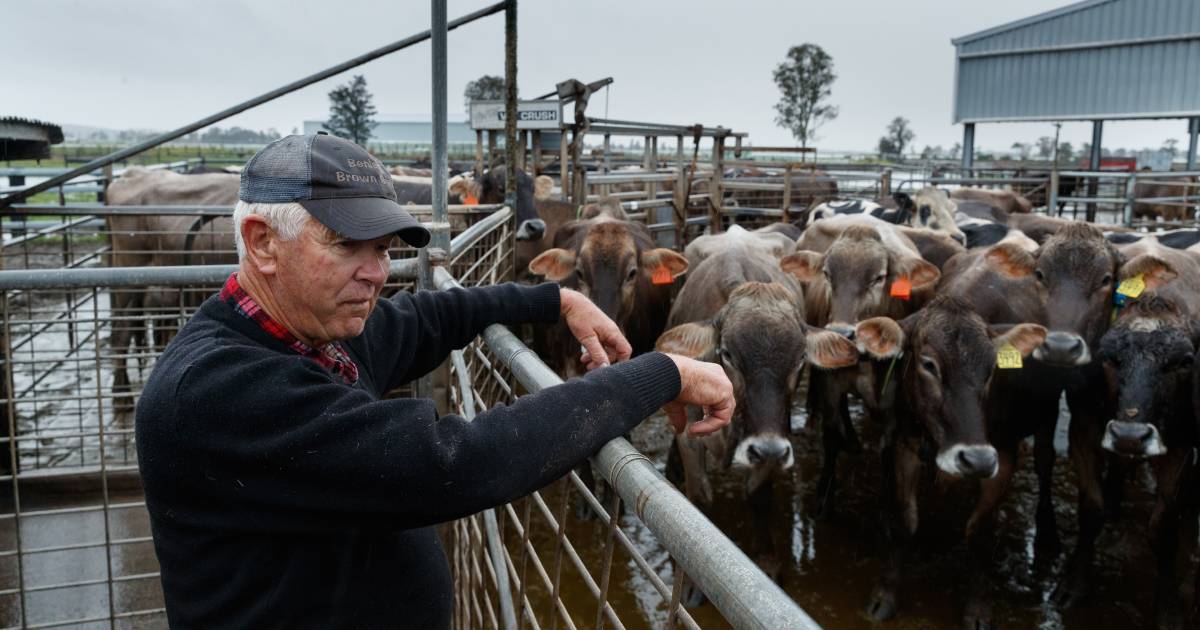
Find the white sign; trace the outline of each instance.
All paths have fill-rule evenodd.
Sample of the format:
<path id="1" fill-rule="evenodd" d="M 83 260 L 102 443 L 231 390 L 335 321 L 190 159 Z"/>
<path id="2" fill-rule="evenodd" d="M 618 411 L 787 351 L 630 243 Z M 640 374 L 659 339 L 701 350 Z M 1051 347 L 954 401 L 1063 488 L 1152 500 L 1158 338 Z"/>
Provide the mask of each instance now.
<path id="1" fill-rule="evenodd" d="M 542 100 L 538 101 L 517 101 L 517 128 L 521 130 L 530 129 L 560 129 L 563 120 L 561 103 L 557 100 Z M 506 109 L 504 101 L 473 101 L 470 106 L 470 123 L 472 128 L 478 130 L 501 130 L 505 128 L 505 117 Z"/>

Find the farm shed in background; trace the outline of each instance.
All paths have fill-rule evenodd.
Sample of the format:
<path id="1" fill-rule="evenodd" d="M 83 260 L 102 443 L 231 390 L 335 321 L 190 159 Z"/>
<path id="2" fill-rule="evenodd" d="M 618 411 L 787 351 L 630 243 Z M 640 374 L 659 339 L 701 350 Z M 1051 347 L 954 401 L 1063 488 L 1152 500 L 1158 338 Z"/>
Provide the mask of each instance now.
<path id="1" fill-rule="evenodd" d="M 982 122 L 1052 121 L 1093 121 L 1090 170 L 1099 169 L 1104 120 L 1187 118 L 1189 135 L 1188 171 L 1196 168 L 1197 137 L 1200 132 L 1200 4 L 1192 0 L 1088 0 L 952 40 L 956 48 L 954 122 L 964 124 L 963 167 L 972 168 L 975 124 Z"/>

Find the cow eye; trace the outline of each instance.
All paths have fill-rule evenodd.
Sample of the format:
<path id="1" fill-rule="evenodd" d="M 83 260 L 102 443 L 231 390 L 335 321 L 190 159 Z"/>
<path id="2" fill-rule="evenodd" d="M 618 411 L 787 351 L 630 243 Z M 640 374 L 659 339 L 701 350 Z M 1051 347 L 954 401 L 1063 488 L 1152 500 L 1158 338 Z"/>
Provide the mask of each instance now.
<path id="1" fill-rule="evenodd" d="M 939 375 L 937 363 L 927 356 L 923 356 L 920 361 L 920 365 L 922 369 L 935 378 Z"/>
<path id="2" fill-rule="evenodd" d="M 584 273 L 582 269 L 577 268 L 575 272 L 576 278 L 581 281 L 585 280 L 584 279 Z"/>
<path id="3" fill-rule="evenodd" d="M 880 274 L 874 279 L 874 283 L 877 284 L 881 284 L 886 281 L 886 274 Z"/>
<path id="4" fill-rule="evenodd" d="M 1113 280 L 1112 274 L 1106 274 L 1102 279 L 1101 286 L 1107 286 L 1111 284 Z"/>
<path id="5" fill-rule="evenodd" d="M 719 351 L 719 355 L 722 361 L 727 364 L 732 365 L 733 363 L 733 359 L 731 354 L 726 348 L 721 348 Z"/>
<path id="6" fill-rule="evenodd" d="M 1035 276 L 1038 282 L 1045 283 L 1045 278 L 1044 273 L 1039 269 L 1035 269 Z"/>
<path id="7" fill-rule="evenodd" d="M 635 279 L 637 275 L 638 270 L 635 266 L 629 269 L 627 274 L 626 281 L 631 281 Z"/>

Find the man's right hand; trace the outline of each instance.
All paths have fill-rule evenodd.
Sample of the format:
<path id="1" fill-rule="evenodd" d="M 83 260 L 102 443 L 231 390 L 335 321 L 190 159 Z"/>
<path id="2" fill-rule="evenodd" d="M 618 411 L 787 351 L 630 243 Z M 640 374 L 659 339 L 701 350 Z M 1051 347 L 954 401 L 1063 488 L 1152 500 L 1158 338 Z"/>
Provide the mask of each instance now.
<path id="1" fill-rule="evenodd" d="M 681 387 L 679 395 L 676 399 L 664 407 L 668 418 L 676 433 L 682 432 L 687 426 L 686 405 L 695 405 L 703 408 L 704 418 L 688 427 L 688 434 L 694 436 L 708 435 L 728 425 L 732 418 L 736 406 L 732 385 L 721 367 L 717 364 L 699 361 L 683 356 L 666 353 L 675 363 L 680 375 Z"/>

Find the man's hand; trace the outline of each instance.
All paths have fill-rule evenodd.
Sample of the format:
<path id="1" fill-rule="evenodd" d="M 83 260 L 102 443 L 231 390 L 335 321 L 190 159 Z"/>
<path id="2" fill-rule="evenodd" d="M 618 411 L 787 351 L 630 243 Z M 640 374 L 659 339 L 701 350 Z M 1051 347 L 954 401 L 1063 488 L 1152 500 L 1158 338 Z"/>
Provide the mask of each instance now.
<path id="1" fill-rule="evenodd" d="M 710 434 L 728 425 L 732 418 L 736 406 L 732 385 L 721 367 L 717 364 L 699 361 L 679 355 L 667 354 L 675 363 L 680 373 L 681 387 L 679 396 L 664 408 L 676 433 L 682 432 L 687 425 L 686 405 L 695 405 L 703 408 L 704 418 L 693 424 L 688 430 L 688 435 L 699 436 Z"/>
<path id="2" fill-rule="evenodd" d="M 588 371 L 630 358 L 632 351 L 631 346 L 622 334 L 616 324 L 587 298 L 580 293 L 563 287 L 560 291 L 561 313 L 572 334 L 582 346 L 581 361 Z"/>

